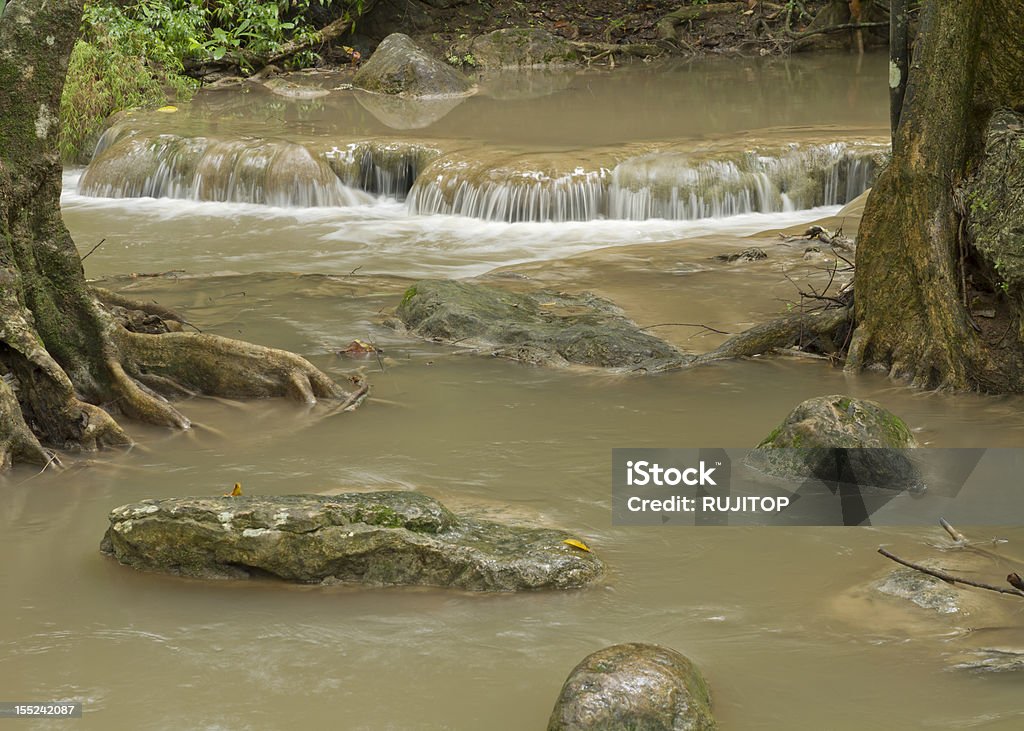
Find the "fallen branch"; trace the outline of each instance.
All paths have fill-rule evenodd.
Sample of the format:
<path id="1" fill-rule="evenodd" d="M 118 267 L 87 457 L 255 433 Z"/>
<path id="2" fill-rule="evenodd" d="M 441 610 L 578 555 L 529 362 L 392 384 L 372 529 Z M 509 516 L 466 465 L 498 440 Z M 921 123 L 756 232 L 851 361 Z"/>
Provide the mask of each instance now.
<path id="1" fill-rule="evenodd" d="M 831 343 L 833 334 L 852 319 L 852 307 L 837 307 L 812 312 L 793 315 L 768 322 L 751 328 L 729 339 L 713 351 L 695 357 L 689 365 L 695 366 L 726 359 L 763 354 L 777 348 L 788 348 L 794 345 L 805 346 L 817 338 Z"/>
<path id="2" fill-rule="evenodd" d="M 787 35 L 792 39 L 799 40 L 816 35 L 847 30 L 857 30 L 866 28 L 883 27 L 889 27 L 888 21 L 877 21 L 879 22 L 855 23 L 845 23 L 807 30 L 799 32 L 787 31 Z"/>
<path id="3" fill-rule="evenodd" d="M 315 45 L 324 45 L 343 35 L 353 29 L 355 25 L 355 20 L 346 14 L 326 26 L 317 32 L 300 41 L 292 41 L 283 45 L 278 52 L 266 59 L 264 65 L 277 64 Z"/>
<path id="4" fill-rule="evenodd" d="M 719 334 L 730 335 L 731 333 L 713 328 L 705 324 L 694 323 L 670 322 L 668 323 L 660 323 L 650 325 L 640 328 L 641 331 L 645 331 L 650 329 L 669 326 L 696 327 Z"/>
<path id="5" fill-rule="evenodd" d="M 952 584 L 962 584 L 1003 594 L 1007 594 L 1024 597 L 1024 591 L 1016 588 L 1010 589 L 956 576 L 947 572 L 927 567 L 904 559 L 880 547 L 877 552 L 897 563 Z"/>

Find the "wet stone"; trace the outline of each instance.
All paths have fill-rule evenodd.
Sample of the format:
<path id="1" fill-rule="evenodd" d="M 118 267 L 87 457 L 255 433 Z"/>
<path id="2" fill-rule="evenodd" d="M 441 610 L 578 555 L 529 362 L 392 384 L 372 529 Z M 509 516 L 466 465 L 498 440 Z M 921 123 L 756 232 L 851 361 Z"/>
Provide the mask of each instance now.
<path id="1" fill-rule="evenodd" d="M 612 303 L 589 293 L 574 295 L 547 291 L 517 292 L 482 284 L 444 280 L 424 280 L 408 289 L 396 313 L 411 333 L 437 341 L 475 347 L 488 354 L 539 365 L 558 366 L 578 365 L 613 369 L 657 371 L 677 365 L 685 356 L 669 344 L 643 331 Z"/>
<path id="2" fill-rule="evenodd" d="M 564 531 L 504 524 L 455 515 L 437 500 L 416 492 L 388 491 L 323 496 L 317 495 L 190 497 L 148 500 L 115 508 L 100 550 L 133 568 L 203 578 L 273 578 L 302 583 L 359 583 L 371 585 L 427 585 L 478 591 L 517 591 L 535 589 L 567 589 L 585 586 L 603 575 L 603 564 L 595 555 L 563 542 L 576 536 Z"/>
<path id="3" fill-rule="evenodd" d="M 726 254 L 717 255 L 713 257 L 714 260 L 728 263 L 741 262 L 749 262 L 767 259 L 767 255 L 762 249 L 755 247 L 742 250 L 743 251 Z"/>
<path id="4" fill-rule="evenodd" d="M 564 684 L 549 721 L 548 731 L 709 731 L 717 727 L 711 712 L 709 691 L 699 669 L 687 658 L 675 650 L 651 644 L 627 643 L 604 648 L 588 656 L 575 667 Z"/>
<path id="5" fill-rule="evenodd" d="M 918 491 L 924 488 L 924 479 L 907 452 L 918 444 L 901 419 L 874 402 L 840 395 L 810 398 L 798 405 L 744 460 L 748 466 L 773 477 L 795 480 L 813 478 L 826 482 L 840 482 L 898 490 Z"/>
<path id="6" fill-rule="evenodd" d="M 576 64 L 580 56 L 569 42 L 542 29 L 526 28 L 508 28 L 496 30 L 476 38 L 471 45 L 471 54 L 476 65 L 483 68 L 506 67 L 532 67 L 554 65 Z"/>
<path id="7" fill-rule="evenodd" d="M 431 55 L 405 34 L 393 33 L 383 40 L 366 63 L 362 66 L 353 79 L 353 87 L 376 93 L 414 97 L 438 97 L 463 95 L 470 92 L 472 85 L 465 76 L 447 64 Z"/>

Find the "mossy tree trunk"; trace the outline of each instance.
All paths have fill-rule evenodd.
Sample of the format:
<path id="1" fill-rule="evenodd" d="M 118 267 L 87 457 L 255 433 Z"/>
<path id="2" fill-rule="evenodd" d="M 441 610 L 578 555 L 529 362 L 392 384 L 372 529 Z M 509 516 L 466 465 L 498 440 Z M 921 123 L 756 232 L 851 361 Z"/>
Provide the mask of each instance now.
<path id="1" fill-rule="evenodd" d="M 157 317 L 159 335 L 133 332 L 131 311 L 105 306 L 86 282 L 80 257 L 60 213 L 62 170 L 57 148 L 60 101 L 70 53 L 78 35 L 82 0 L 9 0 L 0 18 L 0 469 L 18 461 L 48 464 L 55 460 L 47 447 L 91 449 L 130 442 L 114 414 L 185 429 L 190 422 L 166 400 L 169 395 L 215 393 L 232 396 L 292 395 L 310 401 L 318 397 L 344 397 L 344 391 L 305 360 L 292 354 L 217 337 L 177 332 L 162 310 Z"/>
<path id="2" fill-rule="evenodd" d="M 977 164 L 983 151 L 983 131 L 994 110 L 1003 107 L 1024 109 L 1024 4 L 1019 0 L 927 0 L 922 4 L 920 26 L 891 164 L 884 170 L 868 199 L 860 229 L 856 265 L 856 329 L 850 348 L 848 369 L 883 368 L 922 387 L 1006 391 L 1024 391 L 1024 380 L 1019 370 L 1021 344 L 992 346 L 971 320 L 966 301 L 964 268 L 971 259 L 961 234 L 963 212 L 957 202 L 956 190 Z"/>

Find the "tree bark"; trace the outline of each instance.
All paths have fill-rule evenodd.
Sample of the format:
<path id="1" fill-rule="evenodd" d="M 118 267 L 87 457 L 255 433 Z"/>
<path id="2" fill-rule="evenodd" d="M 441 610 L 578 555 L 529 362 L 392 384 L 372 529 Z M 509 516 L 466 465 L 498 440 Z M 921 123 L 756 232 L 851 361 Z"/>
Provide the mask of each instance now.
<path id="1" fill-rule="evenodd" d="M 885 368 L 895 377 L 906 377 L 919 387 L 1005 391 L 1024 391 L 1024 382 L 1013 365 L 1020 357 L 1020 342 L 1009 353 L 1002 345 L 998 351 L 978 336 L 965 303 L 966 242 L 961 238 L 962 214 L 953 195 L 983 151 L 982 132 L 995 107 L 1020 107 L 1024 90 L 1020 81 L 1024 63 L 1024 16 L 1020 0 L 927 0 L 922 6 L 919 33 L 890 165 L 882 172 L 867 202 L 861 226 L 856 261 L 856 328 L 849 352 L 848 369 Z"/>
<path id="2" fill-rule="evenodd" d="M 233 396 L 291 395 L 309 401 L 319 397 L 343 397 L 348 394 L 306 361 L 294 355 L 213 336 L 191 336 L 180 333 L 145 335 L 129 332 L 124 321 L 105 308 L 86 282 L 80 257 L 61 215 L 62 168 L 57 148 L 60 100 L 70 54 L 79 32 L 82 0 L 9 0 L 0 18 L 0 469 L 16 461 L 50 464 L 54 457 L 45 447 L 92 449 L 131 441 L 111 414 L 119 414 L 157 424 L 187 428 L 190 422 L 150 385 L 158 382 L 170 393 L 176 383 L 195 393 L 226 393 Z"/>

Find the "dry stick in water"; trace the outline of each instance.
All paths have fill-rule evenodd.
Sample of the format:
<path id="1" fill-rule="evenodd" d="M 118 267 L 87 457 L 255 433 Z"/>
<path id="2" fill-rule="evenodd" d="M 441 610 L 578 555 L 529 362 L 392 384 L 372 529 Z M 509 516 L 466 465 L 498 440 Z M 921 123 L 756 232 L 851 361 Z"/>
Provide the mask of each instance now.
<path id="1" fill-rule="evenodd" d="M 959 543 L 965 543 L 967 540 L 965 536 L 951 525 L 950 523 L 943 518 L 939 518 L 939 522 L 941 526 L 950 536 L 953 540 Z"/>
<path id="2" fill-rule="evenodd" d="M 959 583 L 999 593 L 1024 597 L 1024 591 L 1016 588 L 1010 589 L 956 576 L 943 571 L 929 568 L 909 561 L 893 554 L 880 546 L 878 553 L 900 564 L 952 584 Z"/>

